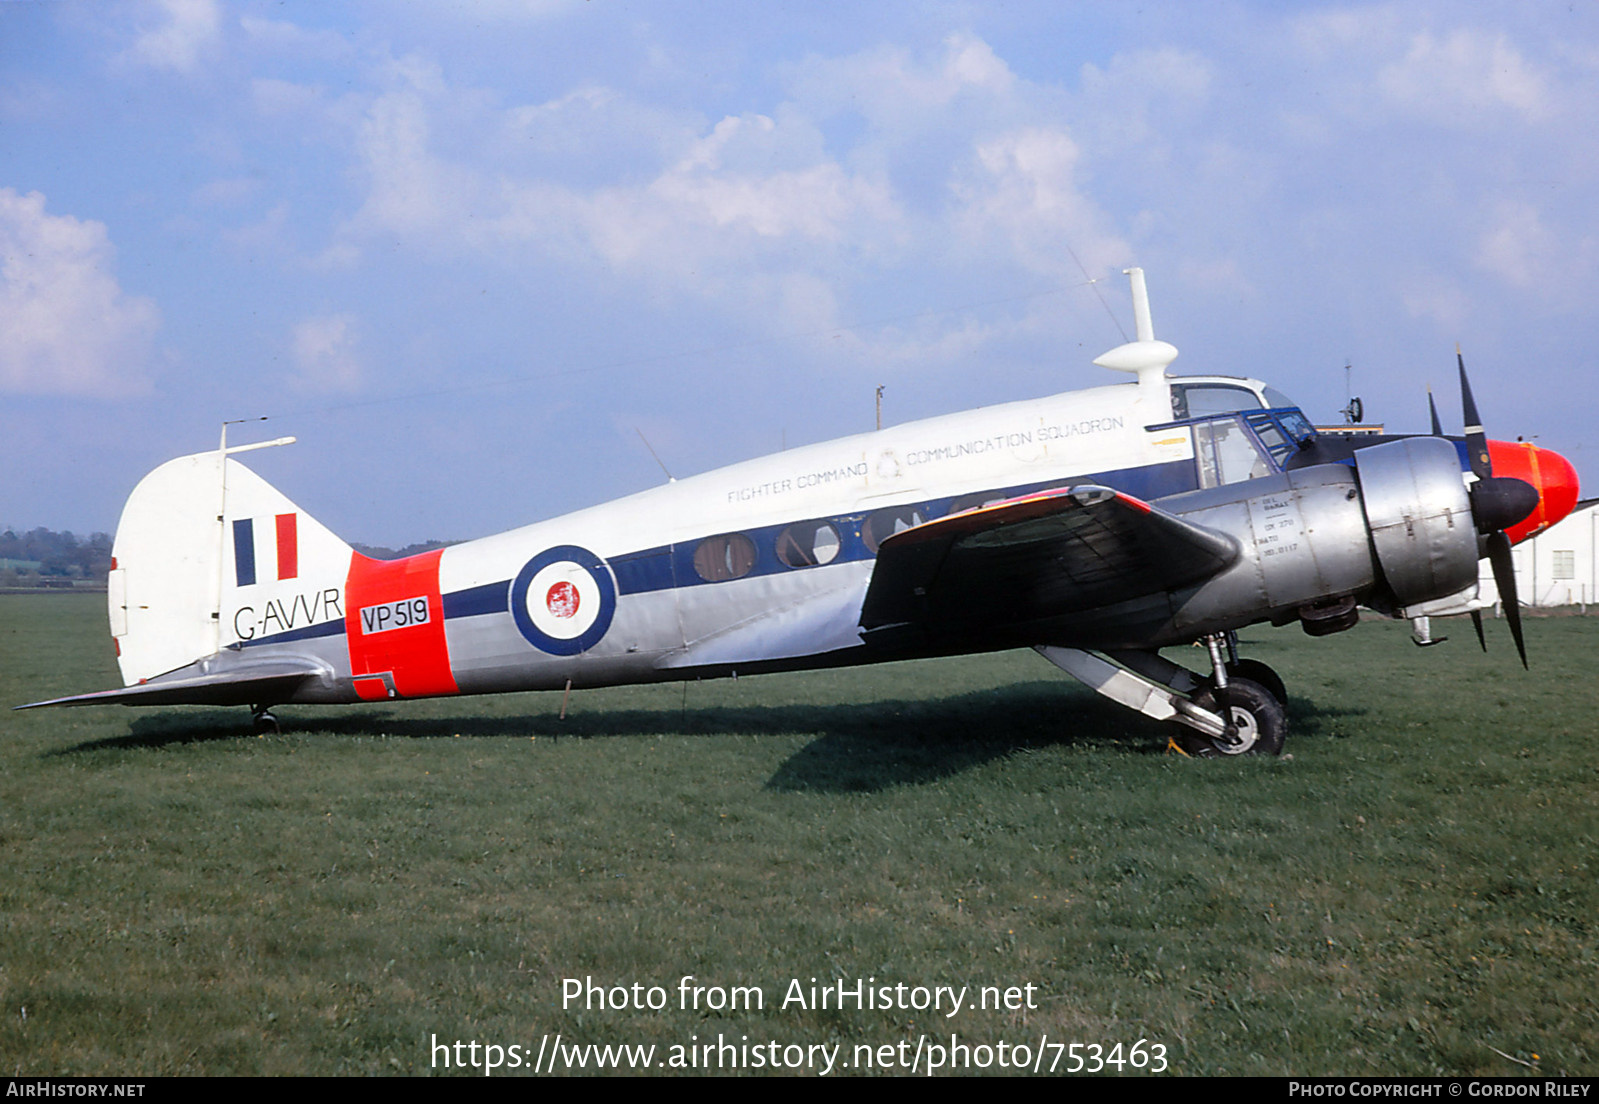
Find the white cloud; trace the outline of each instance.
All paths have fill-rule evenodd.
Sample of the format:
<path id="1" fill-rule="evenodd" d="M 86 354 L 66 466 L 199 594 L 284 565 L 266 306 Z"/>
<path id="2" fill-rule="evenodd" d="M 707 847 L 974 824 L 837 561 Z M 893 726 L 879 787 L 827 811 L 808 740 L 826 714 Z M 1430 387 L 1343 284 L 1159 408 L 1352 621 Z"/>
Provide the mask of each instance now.
<path id="1" fill-rule="evenodd" d="M 295 369 L 290 383 L 301 391 L 319 393 L 346 393 L 358 391 L 365 373 L 356 349 L 355 318 L 345 313 L 310 318 L 294 326 L 291 337 L 291 348 Z"/>
<path id="2" fill-rule="evenodd" d="M 664 162 L 637 182 L 605 183 L 585 188 L 560 183 L 509 153 L 497 160 L 469 135 L 492 135 L 494 148 L 506 149 L 506 134 L 553 125 L 564 134 L 572 108 L 588 111 L 614 106 L 614 96 L 594 87 L 539 108 L 490 109 L 471 93 L 455 93 L 436 70 L 407 63 L 396 67 L 399 86 L 375 98 L 358 128 L 355 145 L 365 186 L 360 208 L 343 226 L 326 260 L 350 261 L 370 241 L 397 238 L 417 248 L 450 251 L 466 249 L 504 256 L 525 255 L 529 243 L 605 261 L 637 274 L 676 273 L 706 261 L 748 262 L 751 242 L 843 243 L 872 223 L 892 223 L 898 215 L 887 184 L 864 173 L 852 173 L 824 154 L 820 133 L 804 119 L 753 114 L 725 118 L 706 131 L 677 127 L 677 149 L 650 151 Z M 632 131 L 638 112 L 610 110 L 593 116 Z M 558 148 L 567 144 L 555 134 L 531 133 Z M 605 134 L 590 134 L 591 144 L 606 145 Z M 462 151 L 452 158 L 440 148 L 448 146 Z"/>
<path id="3" fill-rule="evenodd" d="M 188 73 L 196 69 L 202 54 L 220 41 L 220 16 L 215 0 L 158 0 L 153 6 L 158 15 L 159 22 L 140 31 L 124 56 L 129 60 L 156 68 Z"/>
<path id="4" fill-rule="evenodd" d="M 1427 31 L 1413 36 L 1405 57 L 1382 68 L 1377 77 L 1377 85 L 1392 103 L 1430 121 L 1472 123 L 1481 112 L 1507 109 L 1530 121 L 1542 118 L 1548 110 L 1548 79 L 1503 36 L 1466 29 L 1458 29 L 1441 38 Z"/>
<path id="5" fill-rule="evenodd" d="M 892 220 L 896 212 L 886 186 L 847 174 L 838 163 L 824 159 L 795 169 L 765 169 L 794 147 L 777 136 L 777 123 L 763 115 L 722 119 L 709 136 L 694 145 L 687 156 L 652 183 L 646 194 L 694 223 L 753 233 L 764 238 L 793 237 L 839 240 L 846 224 L 858 217 Z M 762 167 L 731 169 L 727 163 L 741 161 Z M 766 156 L 750 157 L 748 147 L 754 147 Z"/>
<path id="6" fill-rule="evenodd" d="M 1538 210 L 1527 203 L 1507 202 L 1498 205 L 1491 228 L 1482 235 L 1475 258 L 1478 267 L 1518 286 L 1528 286 L 1541 277 L 1554 274 L 1553 264 L 1561 257 L 1559 243 L 1545 226 Z"/>
<path id="7" fill-rule="evenodd" d="M 344 35 L 332 30 L 306 30 L 291 22 L 271 20 L 246 15 L 240 18 L 239 25 L 252 41 L 265 48 L 292 54 L 298 58 L 341 59 L 352 53 L 353 47 Z"/>
<path id="8" fill-rule="evenodd" d="M 1132 256 L 1128 245 L 1104 226 L 1108 220 L 1095 203 L 1085 195 L 1076 180 L 1080 149 L 1068 134 L 1056 128 L 1029 127 L 980 143 L 974 158 L 953 185 L 962 206 L 958 218 L 968 236 L 982 243 L 996 237 L 1007 241 L 1014 256 L 1029 267 L 1045 273 L 1077 273 L 1068 251 L 1074 251 L 1091 275 L 1124 263 Z"/>
<path id="9" fill-rule="evenodd" d="M 322 89 L 275 78 L 255 78 L 250 83 L 251 99 L 257 111 L 268 117 L 292 117 L 302 115 L 317 105 L 322 95 Z"/>
<path id="10" fill-rule="evenodd" d="M 1399 284 L 1399 296 L 1409 316 L 1431 321 L 1441 330 L 1458 334 L 1471 315 L 1471 297 L 1457 279 L 1434 272 L 1411 272 Z"/>
<path id="11" fill-rule="evenodd" d="M 987 101 L 1011 96 L 1018 82 L 1013 72 L 986 43 L 966 32 L 947 36 L 938 55 L 919 57 L 901 47 L 883 47 L 839 58 L 809 59 L 799 68 L 792 86 L 798 98 L 823 114 L 846 110 L 859 113 L 883 130 L 923 129 L 954 103 L 963 98 Z"/>
<path id="12" fill-rule="evenodd" d="M 102 223 L 46 214 L 43 194 L 20 195 L 12 189 L 0 189 L 0 388 L 14 392 L 66 394 L 106 397 L 145 390 L 143 371 L 160 318 L 150 299 L 125 295 L 110 272 L 115 254 Z"/>

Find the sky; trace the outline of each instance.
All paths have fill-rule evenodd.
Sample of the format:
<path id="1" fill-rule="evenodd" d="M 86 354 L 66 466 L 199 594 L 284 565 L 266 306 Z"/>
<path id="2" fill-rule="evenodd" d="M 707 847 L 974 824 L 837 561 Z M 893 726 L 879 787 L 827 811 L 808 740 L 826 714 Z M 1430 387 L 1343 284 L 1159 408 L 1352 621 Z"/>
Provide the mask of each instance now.
<path id="1" fill-rule="evenodd" d="M 243 459 L 345 540 L 387 545 L 478 537 L 614 498 L 720 465 L 872 428 L 879 385 L 885 424 L 1126 380 L 1090 363 L 1134 330 L 1124 267 L 1146 269 L 1156 335 L 1180 349 L 1173 373 L 1253 375 L 1293 397 L 1315 421 L 1336 422 L 1351 390 L 1390 432 L 1425 432 L 1427 386 L 1458 433 L 1454 351 L 1461 344 L 1490 437 L 1533 439 L 1568 456 L 1592 493 L 1599 485 L 1595 360 L 1599 324 L 1599 3 L 1343 3 L 628 3 L 617 0 L 483 0 L 477 3 L 0 2 L 0 526 L 110 532 L 138 478 L 169 458 L 215 447 L 224 420 L 267 418 L 230 428 L 229 444 L 293 434 L 299 443 Z"/>

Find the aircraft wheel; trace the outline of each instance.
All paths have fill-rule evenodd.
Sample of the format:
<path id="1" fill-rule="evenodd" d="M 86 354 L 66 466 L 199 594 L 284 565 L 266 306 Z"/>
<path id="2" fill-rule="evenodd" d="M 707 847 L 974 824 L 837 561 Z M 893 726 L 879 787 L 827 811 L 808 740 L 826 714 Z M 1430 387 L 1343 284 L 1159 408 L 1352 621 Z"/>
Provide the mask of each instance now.
<path id="1" fill-rule="evenodd" d="M 1280 755 L 1286 735 L 1287 721 L 1285 708 L 1267 688 L 1247 677 L 1229 681 L 1228 696 L 1231 722 L 1237 727 L 1237 743 L 1229 743 L 1191 729 L 1184 729 L 1184 750 L 1197 757 L 1233 756 L 1247 754 Z M 1207 689 L 1193 696 L 1195 703 L 1209 710 L 1218 708 L 1214 691 Z"/>
<path id="2" fill-rule="evenodd" d="M 1278 703 L 1286 708 L 1288 699 L 1284 682 L 1274 669 L 1260 661 L 1252 659 L 1241 659 L 1235 663 L 1227 664 L 1229 682 L 1238 679 L 1244 679 L 1258 684 L 1267 690 Z"/>
<path id="3" fill-rule="evenodd" d="M 270 711 L 262 709 L 253 713 L 252 724 L 254 733 L 259 736 L 264 736 L 268 734 L 276 734 L 280 731 L 277 719 Z"/>

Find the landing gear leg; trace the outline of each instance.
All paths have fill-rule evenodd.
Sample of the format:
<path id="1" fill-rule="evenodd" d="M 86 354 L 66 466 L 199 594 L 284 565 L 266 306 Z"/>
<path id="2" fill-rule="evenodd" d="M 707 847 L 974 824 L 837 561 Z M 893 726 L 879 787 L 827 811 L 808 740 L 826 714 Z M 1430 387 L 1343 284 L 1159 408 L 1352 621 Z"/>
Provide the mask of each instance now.
<path id="1" fill-rule="evenodd" d="M 1238 652 L 1238 639 L 1236 631 L 1228 631 L 1222 635 L 1228 658 L 1225 666 L 1226 680 L 1244 679 L 1257 683 L 1266 689 L 1283 707 L 1287 705 L 1286 685 L 1275 670 L 1263 662 L 1252 659 L 1241 659 Z M 1216 659 L 1212 655 L 1213 670 Z M 1213 675 L 1212 686 L 1217 685 Z"/>
<path id="2" fill-rule="evenodd" d="M 252 706 L 252 726 L 254 733 L 258 736 L 263 737 L 268 734 L 276 734 L 280 731 L 277 719 L 269 710 L 269 706 L 263 705 Z"/>
<path id="3" fill-rule="evenodd" d="M 1136 651 L 1101 653 L 1046 645 L 1035 648 L 1041 655 L 1101 694 L 1153 718 L 1173 721 L 1193 731 L 1184 734 L 1183 749 L 1192 755 L 1207 756 L 1258 753 L 1279 754 L 1286 734 L 1286 712 L 1270 691 L 1251 679 L 1227 677 L 1227 666 L 1221 658 L 1222 639 L 1218 636 L 1206 641 L 1214 650 L 1215 668 L 1226 688 L 1226 702 L 1219 701 L 1215 683 L 1152 652 Z"/>

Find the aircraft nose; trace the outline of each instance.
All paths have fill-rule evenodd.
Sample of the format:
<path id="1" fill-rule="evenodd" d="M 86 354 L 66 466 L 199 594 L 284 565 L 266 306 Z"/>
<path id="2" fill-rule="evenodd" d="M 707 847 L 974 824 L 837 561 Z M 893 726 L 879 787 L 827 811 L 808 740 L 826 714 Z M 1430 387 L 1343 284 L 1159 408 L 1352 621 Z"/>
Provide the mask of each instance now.
<path id="1" fill-rule="evenodd" d="M 1526 517 L 1506 531 L 1513 544 L 1535 535 L 1563 519 L 1571 512 L 1579 498 L 1579 482 L 1577 474 L 1568 460 L 1558 453 L 1523 442 L 1487 441 L 1493 476 L 1520 479 L 1538 492 L 1538 503 Z"/>

